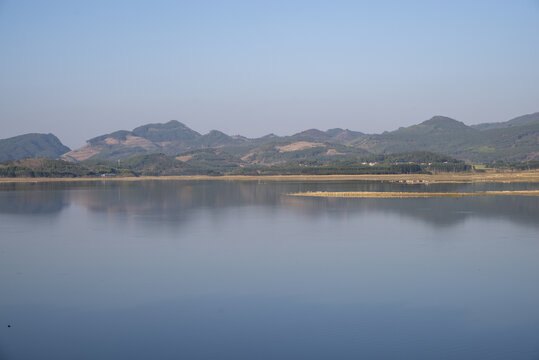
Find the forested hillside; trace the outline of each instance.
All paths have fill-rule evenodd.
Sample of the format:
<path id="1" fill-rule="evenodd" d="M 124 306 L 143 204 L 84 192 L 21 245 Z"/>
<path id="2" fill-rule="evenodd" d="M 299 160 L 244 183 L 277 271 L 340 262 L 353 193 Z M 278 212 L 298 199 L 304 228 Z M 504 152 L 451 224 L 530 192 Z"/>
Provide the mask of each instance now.
<path id="1" fill-rule="evenodd" d="M 41 134 L 33 133 L 13 137 L 5 139 L 0 139 L 0 161 L 12 160 L 28 158 L 45 157 L 54 159 L 71 150 L 67 146 L 63 145 L 57 137 L 52 134 Z"/>
<path id="2" fill-rule="evenodd" d="M 277 166 L 294 162 L 308 161 L 325 163 L 340 161 L 355 160 L 370 154 L 385 154 L 424 151 L 448 155 L 468 163 L 519 162 L 539 159 L 539 113 L 534 113 L 499 123 L 488 123 L 471 126 L 447 117 L 437 116 L 418 124 L 379 134 L 368 134 L 347 129 L 335 128 L 327 130 L 309 129 L 290 136 L 278 136 L 271 134 L 258 138 L 249 138 L 239 135 L 231 136 L 216 130 L 201 134 L 178 121 L 173 120 L 166 123 L 154 123 L 140 126 L 130 131 L 122 130 L 92 138 L 81 148 L 70 151 L 52 134 L 28 134 L 0 141 L 0 160 L 12 160 L 36 157 L 59 158 L 74 162 L 96 159 L 107 160 L 124 160 L 141 155 L 162 154 L 174 157 L 189 158 L 188 162 L 197 161 L 212 168 L 229 168 L 232 163 L 241 166 Z"/>

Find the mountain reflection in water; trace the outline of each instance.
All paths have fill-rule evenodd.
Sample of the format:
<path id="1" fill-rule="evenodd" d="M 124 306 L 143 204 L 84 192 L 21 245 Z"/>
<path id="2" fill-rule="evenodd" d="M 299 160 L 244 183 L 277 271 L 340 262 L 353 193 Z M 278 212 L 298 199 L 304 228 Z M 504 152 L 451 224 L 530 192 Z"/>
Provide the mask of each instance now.
<path id="1" fill-rule="evenodd" d="M 22 184 L 0 184 L 0 360 L 70 359 L 222 359 L 226 360 L 277 359 L 373 359 L 522 360 L 539 358 L 539 237 L 539 198 L 526 196 L 378 199 L 301 198 L 286 195 L 301 191 L 411 191 L 452 192 L 535 189 L 536 184 L 462 184 L 412 185 L 372 182 L 168 181 L 110 181 Z"/>
<path id="2" fill-rule="evenodd" d="M 399 191 L 460 192 L 498 190 L 519 190 L 534 189 L 536 184 L 448 184 L 414 185 L 374 182 L 318 182 L 218 181 L 167 181 L 60 183 L 0 184 L 0 213 L 40 214 L 60 212 L 63 208 L 71 204 L 82 206 L 93 212 L 121 213 L 140 215 L 151 214 L 152 218 L 161 218 L 178 222 L 187 221 L 199 208 L 214 209 L 242 206 L 258 206 L 287 208 L 307 216 L 317 217 L 322 215 L 343 216 L 354 213 L 371 212 L 393 213 L 417 219 L 436 226 L 450 226 L 472 217 L 508 220 L 531 226 L 539 226 L 539 201 L 533 197 L 489 196 L 474 198 L 346 199 L 330 198 L 322 199 L 289 197 L 288 193 L 308 191 Z"/>

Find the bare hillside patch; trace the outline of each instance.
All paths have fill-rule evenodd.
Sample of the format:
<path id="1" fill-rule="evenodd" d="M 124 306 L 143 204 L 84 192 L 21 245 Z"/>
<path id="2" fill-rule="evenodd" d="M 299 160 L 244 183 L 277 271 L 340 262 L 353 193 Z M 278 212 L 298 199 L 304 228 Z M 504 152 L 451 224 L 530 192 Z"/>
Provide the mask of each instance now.
<path id="1" fill-rule="evenodd" d="M 276 149 L 280 150 L 279 151 L 279 152 L 283 152 L 298 151 L 316 147 L 320 147 L 324 146 L 324 144 L 304 141 L 298 141 L 300 142 L 295 142 L 287 145 L 281 146 L 276 146 Z"/>

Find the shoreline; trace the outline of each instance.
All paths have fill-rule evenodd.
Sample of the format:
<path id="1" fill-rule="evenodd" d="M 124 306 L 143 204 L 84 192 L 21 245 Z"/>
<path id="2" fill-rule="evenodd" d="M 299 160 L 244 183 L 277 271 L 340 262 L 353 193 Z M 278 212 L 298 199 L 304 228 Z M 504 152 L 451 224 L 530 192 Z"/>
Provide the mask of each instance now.
<path id="1" fill-rule="evenodd" d="M 212 176 L 204 175 L 160 176 L 118 177 L 88 177 L 66 178 L 0 178 L 0 183 L 31 183 L 64 182 L 128 181 L 278 181 L 314 182 L 319 181 L 373 181 L 392 182 L 408 184 L 453 183 L 515 183 L 524 182 L 539 183 L 539 171 L 535 170 L 534 171 L 477 173 L 453 173 L 435 174 L 431 175 L 427 174 L 373 174 L 351 175 L 265 175 L 257 176 L 235 175 Z"/>

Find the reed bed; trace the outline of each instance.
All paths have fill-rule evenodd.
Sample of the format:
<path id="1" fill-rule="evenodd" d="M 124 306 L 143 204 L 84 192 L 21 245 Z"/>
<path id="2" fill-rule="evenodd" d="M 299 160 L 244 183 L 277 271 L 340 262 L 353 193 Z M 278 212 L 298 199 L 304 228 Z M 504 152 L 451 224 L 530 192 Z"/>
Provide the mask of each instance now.
<path id="1" fill-rule="evenodd" d="M 539 196 L 539 190 L 527 190 L 523 191 L 495 191 L 473 192 L 467 192 L 463 193 L 455 192 L 324 192 L 320 191 L 314 192 L 309 192 L 291 193 L 287 195 L 293 196 L 314 197 L 346 198 L 419 198 L 442 197 L 450 197 L 454 198 L 474 196 Z"/>

